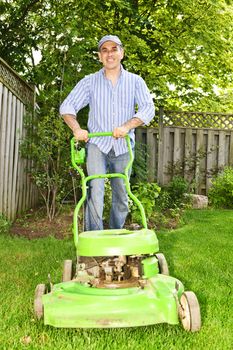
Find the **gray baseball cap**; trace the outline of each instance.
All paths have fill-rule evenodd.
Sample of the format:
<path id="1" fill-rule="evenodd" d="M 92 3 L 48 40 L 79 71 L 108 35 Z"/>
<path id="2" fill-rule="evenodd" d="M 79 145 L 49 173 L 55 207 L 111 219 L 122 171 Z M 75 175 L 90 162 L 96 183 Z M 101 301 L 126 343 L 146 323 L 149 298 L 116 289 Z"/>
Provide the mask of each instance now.
<path id="1" fill-rule="evenodd" d="M 114 42 L 118 45 L 122 46 L 122 42 L 121 41 L 118 37 L 119 36 L 111 35 L 105 35 L 105 36 L 101 38 L 101 39 L 98 43 L 98 51 L 100 48 L 105 42 L 110 41 Z"/>

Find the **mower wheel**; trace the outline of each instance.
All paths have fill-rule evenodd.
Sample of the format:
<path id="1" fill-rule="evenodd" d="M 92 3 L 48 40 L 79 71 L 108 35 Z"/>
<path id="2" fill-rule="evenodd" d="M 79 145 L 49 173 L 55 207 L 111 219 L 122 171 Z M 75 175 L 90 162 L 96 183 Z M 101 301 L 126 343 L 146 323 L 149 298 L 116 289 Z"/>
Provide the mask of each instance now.
<path id="1" fill-rule="evenodd" d="M 181 322 L 185 330 L 193 332 L 199 331 L 201 326 L 201 320 L 200 309 L 197 297 L 196 297 L 195 293 L 191 292 L 192 291 L 187 291 L 182 294 L 180 300 L 179 312 L 179 316 L 181 320 Z"/>
<path id="2" fill-rule="evenodd" d="M 159 273 L 165 275 L 169 275 L 169 270 L 167 262 L 165 257 L 164 254 L 160 253 L 156 254 L 156 256 L 158 260 Z"/>
<path id="3" fill-rule="evenodd" d="M 36 317 L 38 320 L 42 318 L 44 313 L 42 299 L 42 297 L 45 293 L 46 295 L 46 285 L 44 284 L 38 284 L 35 290 L 34 307 L 34 313 Z"/>
<path id="4" fill-rule="evenodd" d="M 73 276 L 73 273 L 72 260 L 65 260 L 64 262 L 63 269 L 62 282 L 64 282 L 71 281 Z"/>

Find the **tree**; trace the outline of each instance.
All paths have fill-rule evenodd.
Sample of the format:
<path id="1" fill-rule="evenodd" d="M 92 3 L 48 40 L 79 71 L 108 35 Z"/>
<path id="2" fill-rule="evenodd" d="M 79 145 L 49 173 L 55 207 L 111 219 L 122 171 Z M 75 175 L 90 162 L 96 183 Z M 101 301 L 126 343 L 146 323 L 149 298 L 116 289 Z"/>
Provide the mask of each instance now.
<path id="1" fill-rule="evenodd" d="M 126 68 L 143 76 L 154 93 L 156 102 L 170 108 L 179 108 L 183 106 L 190 109 L 206 104 L 210 108 L 210 101 L 216 101 L 224 105 L 225 99 L 220 100 L 213 90 L 214 84 L 220 88 L 227 88 L 232 82 L 232 36 L 233 10 L 232 1 L 216 0 L 195 0 L 191 2 L 187 0 L 168 1 L 164 0 L 124 0 L 102 1 L 82 0 L 78 1 L 70 0 L 56 1 L 52 0 L 38 1 L 34 0 L 20 1 L 6 1 L 1 5 L 3 13 L 1 22 L 2 36 L 0 41 L 3 57 L 18 71 L 23 71 L 25 75 L 38 85 L 43 85 L 41 89 L 46 90 L 48 81 L 53 84 L 51 88 L 64 90 L 62 97 L 70 90 L 77 80 L 99 67 L 95 54 L 97 41 L 103 35 L 109 32 L 119 34 L 125 45 L 126 55 L 124 63 Z M 40 65 L 35 66 L 33 60 L 33 50 L 41 50 L 42 60 Z M 232 106 L 227 105 L 226 109 L 232 110 Z"/>
<path id="2" fill-rule="evenodd" d="M 38 111 L 40 117 L 35 120 L 35 124 L 33 128 L 31 126 L 31 118 L 29 117 L 27 121 L 29 122 L 28 130 L 30 131 L 22 143 L 21 150 L 22 155 L 32 160 L 32 165 L 30 168 L 30 175 L 37 187 L 45 205 L 48 219 L 51 221 L 59 211 L 62 201 L 72 189 L 72 183 L 69 171 L 70 164 L 69 147 L 69 134 L 63 123 L 62 119 L 57 117 L 57 112 L 51 108 L 48 114 L 42 110 Z"/>

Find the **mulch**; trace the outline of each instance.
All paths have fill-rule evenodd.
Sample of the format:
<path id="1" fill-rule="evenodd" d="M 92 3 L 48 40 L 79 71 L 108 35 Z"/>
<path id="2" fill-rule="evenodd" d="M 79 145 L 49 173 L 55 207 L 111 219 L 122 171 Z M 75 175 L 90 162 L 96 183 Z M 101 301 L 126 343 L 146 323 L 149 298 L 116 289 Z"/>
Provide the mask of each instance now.
<path id="1" fill-rule="evenodd" d="M 58 217 L 56 217 L 51 221 L 48 220 L 46 216 L 38 215 L 37 212 L 32 211 L 23 217 L 16 219 L 12 226 L 11 225 L 10 234 L 12 235 L 24 237 L 31 239 L 53 236 L 58 239 L 62 239 L 68 236 L 68 235 L 72 235 L 72 230 L 73 212 L 60 214 Z"/>

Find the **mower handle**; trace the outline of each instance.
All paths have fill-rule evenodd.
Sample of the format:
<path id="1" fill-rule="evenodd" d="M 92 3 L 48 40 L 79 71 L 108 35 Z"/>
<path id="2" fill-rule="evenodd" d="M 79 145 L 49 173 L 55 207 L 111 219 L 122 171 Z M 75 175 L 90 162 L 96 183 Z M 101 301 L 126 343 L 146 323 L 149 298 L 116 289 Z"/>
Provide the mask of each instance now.
<path id="1" fill-rule="evenodd" d="M 77 248 L 78 244 L 78 215 L 79 211 L 85 200 L 87 196 L 87 182 L 93 179 L 100 178 L 111 178 L 116 177 L 121 178 L 125 181 L 126 190 L 129 196 L 133 201 L 139 208 L 141 215 L 142 223 L 144 228 L 147 228 L 147 224 L 146 219 L 144 208 L 140 202 L 134 195 L 131 191 L 130 187 L 129 178 L 128 173 L 129 175 L 129 170 L 132 165 L 133 161 L 133 154 L 129 135 L 128 134 L 123 138 L 125 138 L 127 145 L 129 153 L 130 158 L 128 163 L 125 169 L 125 173 L 123 175 L 122 173 L 104 174 L 88 176 L 86 177 L 81 167 L 76 163 L 75 158 L 75 151 L 77 142 L 74 137 L 71 140 L 71 158 L 73 167 L 76 169 L 81 177 L 82 191 L 82 197 L 77 204 L 74 212 L 73 229 L 75 245 Z M 88 138 L 113 136 L 113 132 L 98 132 L 96 133 L 88 133 Z"/>
<path id="2" fill-rule="evenodd" d="M 132 165 L 134 157 L 133 155 L 132 148 L 130 140 L 130 136 L 128 134 L 123 138 L 125 138 L 127 145 L 130 158 L 128 165 L 126 166 L 125 173 L 128 173 L 129 170 Z M 71 155 L 72 163 L 75 169 L 80 173 L 81 170 L 77 165 L 74 159 L 75 159 L 74 155 L 75 145 L 77 145 L 78 141 L 73 137 L 71 140 Z M 94 133 L 88 133 L 88 138 L 101 137 L 106 137 L 113 136 L 113 133 L 111 132 L 98 132 Z"/>
<path id="3" fill-rule="evenodd" d="M 113 132 L 98 132 L 94 133 L 88 133 L 88 138 L 99 137 L 113 136 Z M 127 134 L 126 137 L 128 136 Z"/>

